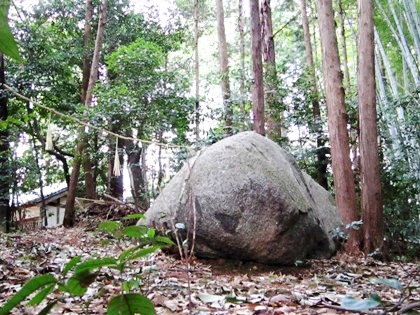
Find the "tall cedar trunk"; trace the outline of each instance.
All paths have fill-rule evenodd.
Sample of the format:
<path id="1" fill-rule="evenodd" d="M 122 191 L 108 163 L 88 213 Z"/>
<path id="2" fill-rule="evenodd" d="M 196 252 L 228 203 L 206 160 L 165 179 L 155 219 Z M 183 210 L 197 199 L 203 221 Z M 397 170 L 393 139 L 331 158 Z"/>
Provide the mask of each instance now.
<path id="1" fill-rule="evenodd" d="M 345 32 L 345 17 L 343 7 L 342 0 L 338 0 L 339 13 L 340 21 L 340 35 L 341 39 L 343 63 L 344 77 L 344 87 L 346 92 L 350 92 L 350 77 L 348 64 L 347 43 Z"/>
<path id="2" fill-rule="evenodd" d="M 224 112 L 225 118 L 225 133 L 228 135 L 232 135 L 232 120 L 233 116 L 231 100 L 231 95 L 229 78 L 229 74 L 228 55 L 226 38 L 224 21 L 224 17 L 223 0 L 216 0 L 216 6 L 217 26 L 219 46 L 219 59 L 221 75 L 221 85 L 223 97 Z"/>
<path id="3" fill-rule="evenodd" d="M 322 51 L 325 89 L 328 114 L 328 124 L 331 147 L 332 163 L 336 203 L 344 223 L 346 225 L 358 219 L 356 198 L 354 180 L 349 153 L 349 139 L 347 129 L 347 125 L 348 117 L 345 108 L 345 100 L 344 89 L 342 85 L 342 76 L 339 58 L 332 0 L 317 0 L 319 27 Z M 350 253 L 358 252 L 359 234 L 356 230 L 349 229 L 349 239 L 346 245 L 346 251 Z"/>
<path id="4" fill-rule="evenodd" d="M 259 9 L 259 4 L 258 0 L 250 0 L 251 37 L 251 53 L 252 59 L 253 81 L 252 97 L 253 107 L 253 130 L 259 134 L 265 135 L 264 106 L 264 90 L 263 77 L 262 58 L 261 35 L 261 27 Z"/>
<path id="5" fill-rule="evenodd" d="M 279 113 L 278 102 L 276 99 L 276 92 L 278 88 L 278 84 L 276 66 L 275 51 L 273 31 L 271 12 L 270 0 L 261 0 L 261 14 L 262 36 L 262 46 L 263 58 L 265 65 L 265 89 L 267 121 L 267 134 L 270 139 L 279 140 L 282 138 L 282 117 L 283 113 Z"/>
<path id="6" fill-rule="evenodd" d="M 326 155 L 327 151 L 325 147 L 325 140 L 323 139 L 322 128 L 322 121 L 319 100 L 319 94 L 317 86 L 317 80 L 315 72 L 315 67 L 313 59 L 312 45 L 310 37 L 309 22 L 306 7 L 306 0 L 301 0 L 300 3 L 304 36 L 306 56 L 306 62 L 309 73 L 309 78 L 311 86 L 311 97 L 313 121 L 310 127 L 311 131 L 316 134 L 317 152 L 316 150 L 317 158 L 317 182 L 323 187 L 328 190 L 328 182 L 327 175 L 328 159 Z"/>
<path id="7" fill-rule="evenodd" d="M 245 82 L 245 38 L 244 21 L 244 17 L 243 0 L 238 0 L 238 27 L 239 37 L 240 69 L 239 85 L 240 97 L 240 113 L 245 117 L 248 115 L 245 111 L 245 105 L 247 97 L 247 94 Z"/>
<path id="8" fill-rule="evenodd" d="M 358 41 L 358 94 L 360 137 L 360 154 L 362 189 L 362 207 L 364 238 L 364 250 L 367 255 L 375 250 L 383 248 L 383 210 L 381 196 L 380 168 L 379 164 L 378 145 L 377 124 L 375 75 L 374 44 L 373 2 L 373 0 L 358 0 L 358 28 L 359 32 Z"/>
<path id="9" fill-rule="evenodd" d="M 200 137 L 200 93 L 199 86 L 200 82 L 199 73 L 199 54 L 198 50 L 199 38 L 199 0 L 194 0 L 194 34 L 195 66 L 195 135 L 197 142 Z"/>
<path id="10" fill-rule="evenodd" d="M 0 172 L 1 176 L 0 185 L 0 232 L 4 232 L 8 233 L 10 231 L 11 215 L 11 208 L 9 204 L 9 193 L 11 185 L 11 169 L 9 163 L 10 154 L 9 145 L 9 132 L 7 128 L 0 128 Z M 8 116 L 8 95 L 6 90 L 2 85 L 6 83 L 5 78 L 5 66 L 4 55 L 0 53 L 0 121 L 3 122 L 7 120 Z"/>
<path id="11" fill-rule="evenodd" d="M 115 155 L 117 155 L 121 166 L 124 162 L 123 148 L 124 150 L 124 140 L 118 138 L 118 149 L 116 153 L 116 149 L 115 142 L 110 145 L 110 152 L 113 152 L 110 156 L 108 166 L 109 164 L 108 177 L 108 186 L 109 194 L 113 197 L 119 200 L 123 200 L 124 184 L 123 178 L 123 174 L 116 176 L 114 173 L 114 167 Z"/>
<path id="12" fill-rule="evenodd" d="M 75 154 L 68 192 L 63 223 L 64 227 L 70 227 L 74 225 L 75 215 L 75 210 L 74 208 L 78 181 L 84 150 L 86 146 L 86 138 L 84 127 L 81 127 L 80 134 L 80 141 L 76 147 Z M 99 60 L 99 56 L 102 45 L 104 27 L 105 25 L 108 2 L 107 0 L 103 0 L 101 6 L 100 14 L 94 52 L 92 60 L 88 87 L 86 91 L 85 102 L 85 107 L 89 107 L 91 105 L 93 94 L 93 90 L 98 76 Z M 86 0 L 86 7 L 88 8 L 88 2 L 91 0 Z M 88 19 L 88 11 L 87 9 L 86 16 Z"/>
<path id="13" fill-rule="evenodd" d="M 92 54 L 90 51 L 90 46 L 92 39 L 92 30 L 91 23 L 93 15 L 93 7 L 92 0 L 86 0 L 86 7 L 84 31 L 84 49 L 83 70 L 81 98 L 81 101 L 84 105 L 86 101 L 86 95 L 89 83 L 90 72 L 92 61 Z M 86 198 L 92 199 L 96 199 L 96 186 L 93 173 L 92 166 L 92 162 L 89 155 L 86 151 L 83 161 L 83 165 L 85 176 Z"/>

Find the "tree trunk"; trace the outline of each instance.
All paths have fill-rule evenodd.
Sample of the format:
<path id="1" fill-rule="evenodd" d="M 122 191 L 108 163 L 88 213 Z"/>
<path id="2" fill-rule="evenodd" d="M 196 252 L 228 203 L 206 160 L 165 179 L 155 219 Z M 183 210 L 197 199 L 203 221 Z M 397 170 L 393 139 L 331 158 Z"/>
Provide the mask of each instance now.
<path id="1" fill-rule="evenodd" d="M 253 77 L 252 102 L 253 102 L 253 130 L 259 134 L 265 135 L 264 105 L 264 88 L 263 79 L 262 58 L 261 35 L 261 27 L 258 0 L 250 0 L 251 37 L 251 49 Z"/>
<path id="2" fill-rule="evenodd" d="M 331 147 L 332 163 L 336 202 L 339 211 L 345 225 L 350 224 L 358 219 L 354 179 L 351 167 L 351 163 L 349 153 L 349 139 L 347 129 L 347 123 L 348 117 L 345 108 L 345 103 L 344 88 L 343 88 L 334 18 L 334 13 L 332 7 L 332 0 L 317 0 L 318 12 L 318 19 L 322 51 L 324 79 L 328 117 L 328 123 Z M 349 239 L 346 245 L 346 251 L 350 253 L 354 253 L 358 251 L 359 240 L 357 230 L 349 229 Z"/>
<path id="3" fill-rule="evenodd" d="M 199 73 L 199 53 L 198 49 L 199 37 L 199 0 L 194 0 L 194 34 L 195 66 L 195 135 L 197 142 L 200 137 L 200 93 L 199 86 L 200 82 Z"/>
<path id="4" fill-rule="evenodd" d="M 80 135 L 80 141 L 77 145 L 73 162 L 73 167 L 70 179 L 70 183 L 68 193 L 65 210 L 65 214 L 63 224 L 66 227 L 70 227 L 74 225 L 75 215 L 75 208 L 74 210 L 78 180 L 80 171 L 80 167 L 82 162 L 84 151 L 86 147 L 86 139 L 85 128 L 81 126 Z M 107 0 L 103 0 L 101 6 L 99 21 L 95 46 L 90 73 L 88 87 L 86 91 L 85 102 L 85 107 L 89 107 L 92 103 L 93 91 L 97 78 L 98 80 L 99 57 L 102 44 L 104 28 L 106 21 L 106 17 L 108 2 Z M 88 20 L 88 4 L 91 0 L 86 0 L 86 17 Z"/>
<path id="5" fill-rule="evenodd" d="M 239 90 L 240 94 L 240 112 L 243 118 L 250 116 L 246 112 L 245 107 L 247 96 L 246 86 L 245 81 L 245 42 L 244 17 L 243 0 L 238 0 L 238 24 L 239 42 L 240 64 Z"/>
<path id="6" fill-rule="evenodd" d="M 279 108 L 279 103 L 276 96 L 279 84 L 277 77 L 274 40 L 271 13 L 270 0 L 261 0 L 261 14 L 262 36 L 262 46 L 263 58 L 265 65 L 265 74 L 264 78 L 265 82 L 265 93 L 267 121 L 267 136 L 274 140 L 281 141 L 282 137 L 282 120 L 283 114 Z"/>
<path id="7" fill-rule="evenodd" d="M 300 4 L 304 36 L 306 56 L 306 63 L 309 73 L 309 79 L 311 83 L 311 97 L 313 121 L 312 126 L 310 126 L 311 131 L 316 134 L 317 153 L 317 161 L 316 165 L 317 171 L 317 182 L 323 187 L 328 190 L 328 180 L 327 176 L 328 160 L 326 155 L 325 140 L 323 139 L 322 122 L 319 100 L 319 92 L 317 86 L 317 80 L 315 72 L 315 67 L 313 57 L 312 46 L 310 37 L 309 22 L 306 7 L 306 0 L 301 0 Z"/>
<path id="8" fill-rule="evenodd" d="M 129 173 L 131 191 L 136 207 L 143 210 L 147 210 L 150 204 L 147 195 L 147 190 L 146 183 L 141 163 L 142 154 L 144 148 L 135 143 L 131 141 L 126 145 L 126 151 L 128 159 L 128 175 Z"/>
<path id="9" fill-rule="evenodd" d="M 346 92 L 350 92 L 350 76 L 348 64 L 347 43 L 345 32 L 345 19 L 343 7 L 342 0 L 338 0 L 339 13 L 340 21 L 340 33 L 342 49 L 343 68 L 344 72 L 344 84 L 343 84 Z"/>
<path id="10" fill-rule="evenodd" d="M 361 204 L 363 220 L 364 240 L 364 250 L 366 254 L 371 253 L 377 249 L 382 250 L 384 233 L 383 230 L 383 210 L 381 196 L 380 168 L 379 163 L 377 126 L 375 74 L 374 45 L 373 0 L 358 0 L 358 19 L 358 86 L 359 123 L 360 129 L 360 154 L 362 189 L 362 200 Z"/>
<path id="11" fill-rule="evenodd" d="M 93 7 L 92 0 L 86 0 L 86 11 L 84 31 L 84 50 L 82 86 L 81 97 L 81 101 L 84 105 L 86 101 L 86 95 L 89 83 L 90 71 L 92 63 L 92 54 L 89 48 L 92 40 L 92 28 L 91 26 L 93 14 Z M 92 168 L 92 162 L 89 154 L 86 149 L 84 153 L 83 164 L 85 178 L 86 198 L 91 199 L 96 199 L 96 185 Z"/>
<path id="12" fill-rule="evenodd" d="M 0 181 L 0 232 L 4 232 L 8 233 L 10 231 L 11 215 L 11 208 L 9 204 L 9 193 L 11 186 L 11 174 L 10 157 L 9 136 L 9 132 L 7 128 L 2 128 L 0 131 L 0 173 L 2 177 Z M 6 121 L 8 117 L 8 95 L 6 90 L 2 85 L 6 83 L 5 78 L 5 66 L 4 55 L 0 52 L 0 122 Z"/>
<path id="13" fill-rule="evenodd" d="M 224 21 L 224 17 L 223 0 L 216 0 L 216 6 L 217 26 L 219 46 L 219 59 L 221 75 L 221 85 L 223 97 L 224 110 L 225 120 L 225 133 L 228 135 L 232 135 L 233 132 L 232 127 L 233 111 L 232 113 L 231 95 L 229 78 L 229 74 L 228 55 Z"/>

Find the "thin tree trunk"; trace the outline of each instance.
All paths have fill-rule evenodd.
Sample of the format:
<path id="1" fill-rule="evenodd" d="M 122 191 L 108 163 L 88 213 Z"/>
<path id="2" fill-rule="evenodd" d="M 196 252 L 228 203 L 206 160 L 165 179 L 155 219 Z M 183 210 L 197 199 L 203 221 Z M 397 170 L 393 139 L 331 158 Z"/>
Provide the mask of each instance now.
<path id="1" fill-rule="evenodd" d="M 216 8 L 217 24 L 219 47 L 219 59 L 221 75 L 221 85 L 223 97 L 224 110 L 225 120 L 225 132 L 228 136 L 233 134 L 232 126 L 233 120 L 233 116 L 231 100 L 230 82 L 229 75 L 228 55 L 226 37 L 225 30 L 224 17 L 223 0 L 216 0 Z"/>
<path id="2" fill-rule="evenodd" d="M 383 228 L 383 211 L 381 194 L 380 168 L 379 163 L 377 126 L 375 74 L 374 45 L 373 0 L 358 0 L 358 16 L 358 29 L 359 33 L 358 42 L 358 93 L 359 115 L 360 137 L 360 153 L 362 188 L 362 209 L 364 237 L 364 249 L 366 255 L 377 249 L 382 250 L 384 233 Z"/>
<path id="3" fill-rule="evenodd" d="M 93 14 L 93 7 L 92 0 L 86 0 L 86 11 L 84 31 L 84 50 L 83 69 L 81 101 L 84 105 L 86 101 L 86 95 L 89 83 L 90 71 L 92 63 L 92 54 L 90 51 L 90 46 L 92 39 L 92 29 L 91 25 Z M 92 162 L 89 155 L 85 150 L 85 155 L 83 159 L 83 165 L 85 177 L 86 198 L 91 199 L 96 199 L 96 186 L 93 173 L 92 166 Z"/>
<path id="4" fill-rule="evenodd" d="M 347 130 L 348 117 L 345 108 L 345 99 L 338 49 L 334 17 L 334 13 L 332 7 L 332 0 L 317 0 L 318 12 L 318 18 L 323 60 L 324 81 L 328 114 L 328 123 L 331 147 L 332 163 L 336 202 L 339 211 L 345 225 L 350 224 L 358 219 L 356 197 L 354 180 L 349 153 L 349 138 Z M 350 253 L 357 252 L 359 240 L 357 231 L 350 229 L 349 234 L 349 239 L 346 245 L 346 251 Z"/>
<path id="5" fill-rule="evenodd" d="M 265 82 L 265 91 L 267 130 L 267 136 L 272 139 L 280 141 L 283 137 L 282 130 L 282 121 L 283 113 L 279 109 L 278 102 L 276 98 L 276 91 L 277 93 L 279 83 L 277 79 L 276 63 L 273 30 L 271 12 L 270 0 L 261 0 L 261 16 L 262 38 L 262 46 L 263 60 L 265 64 L 265 74 L 264 78 Z"/>
<path id="6" fill-rule="evenodd" d="M 246 98 L 247 100 L 247 94 L 245 82 L 245 30 L 244 15 L 243 0 L 238 0 L 238 22 L 239 42 L 240 64 L 240 76 L 239 80 L 240 102 L 240 111 L 244 117 L 248 116 L 245 110 Z"/>
<path id="7" fill-rule="evenodd" d="M 4 232 L 8 233 L 10 231 L 11 217 L 11 208 L 9 204 L 9 196 L 11 185 L 11 168 L 9 163 L 10 159 L 9 132 L 7 128 L 2 128 L 0 131 L 0 173 L 3 177 L 0 181 L 0 232 Z M 5 64 L 4 55 L 0 52 L 0 122 L 6 121 L 8 117 L 8 95 L 6 90 L 2 85 L 6 83 L 5 78 Z"/>
<path id="8" fill-rule="evenodd" d="M 195 66 L 195 135 L 197 142 L 200 138 L 200 91 L 199 87 L 200 83 L 199 70 L 200 70 L 198 45 L 199 43 L 199 0 L 194 0 L 194 34 Z"/>
<path id="9" fill-rule="evenodd" d="M 407 44 L 406 39 L 398 18 L 396 15 L 395 10 L 392 3 L 389 0 L 389 6 L 393 15 L 394 20 L 397 26 L 398 32 L 397 32 L 379 1 L 377 0 L 376 3 L 378 8 L 386 22 L 392 33 L 401 51 L 402 56 L 406 61 L 409 66 L 412 75 L 413 81 L 417 87 L 420 81 L 419 71 L 417 68 Z"/>
<path id="10" fill-rule="evenodd" d="M 408 26 L 409 28 L 413 38 L 414 46 L 416 50 L 417 57 L 420 57 L 420 17 L 415 5 L 415 2 L 411 0 L 402 0 L 405 9 Z"/>
<path id="11" fill-rule="evenodd" d="M 306 56 L 306 62 L 310 77 L 309 78 L 311 85 L 311 97 L 313 121 L 311 129 L 316 135 L 317 151 L 316 150 L 317 158 L 317 182 L 323 187 L 328 190 L 328 180 L 327 176 L 328 160 L 326 155 L 325 140 L 323 139 L 322 128 L 322 121 L 319 100 L 319 94 L 317 86 L 317 80 L 315 72 L 315 64 L 314 66 L 312 47 L 310 36 L 309 23 L 306 7 L 306 0 L 301 0 L 300 4 L 304 36 Z"/>
<path id="12" fill-rule="evenodd" d="M 263 77 L 262 58 L 261 35 L 261 27 L 259 9 L 259 4 L 258 0 L 250 0 L 251 35 L 251 49 L 253 77 L 252 102 L 253 102 L 253 128 L 256 133 L 266 136 L 265 135 L 264 101 L 264 88 Z"/>
<path id="13" fill-rule="evenodd" d="M 349 92 L 350 90 L 350 77 L 348 64 L 347 43 L 345 32 L 345 17 L 343 7 L 342 0 L 338 0 L 339 13 L 340 21 L 340 33 L 342 49 L 342 55 L 344 74 L 344 85 L 345 91 Z"/>
<path id="14" fill-rule="evenodd" d="M 74 208 L 78 181 L 84 150 L 86 146 L 86 139 L 85 128 L 81 126 L 80 135 L 80 142 L 77 144 L 76 151 L 73 163 L 73 167 L 70 179 L 70 183 L 68 193 L 65 210 L 65 214 L 63 224 L 66 227 L 70 227 L 74 225 L 75 215 L 75 210 Z M 95 46 L 90 73 L 88 87 L 86 91 L 85 102 L 85 107 L 89 107 L 92 103 L 93 91 L 97 78 L 98 80 L 99 57 L 102 46 L 104 28 L 106 21 L 106 17 L 108 2 L 107 0 L 103 0 L 101 6 L 99 21 Z M 88 8 L 88 2 L 91 0 L 87 0 L 87 8 Z M 87 9 L 86 16 L 88 17 L 88 11 Z"/>

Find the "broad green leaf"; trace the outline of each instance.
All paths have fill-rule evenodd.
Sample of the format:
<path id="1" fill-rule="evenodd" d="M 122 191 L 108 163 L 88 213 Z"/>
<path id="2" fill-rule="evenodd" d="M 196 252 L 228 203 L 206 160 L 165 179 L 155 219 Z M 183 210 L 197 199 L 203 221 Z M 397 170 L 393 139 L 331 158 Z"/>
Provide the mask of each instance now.
<path id="1" fill-rule="evenodd" d="M 376 284 L 381 284 L 389 286 L 397 290 L 402 291 L 403 289 L 402 283 L 397 279 L 389 279 L 376 278 L 372 279 L 372 282 Z"/>
<path id="2" fill-rule="evenodd" d="M 175 244 L 170 238 L 166 237 L 157 236 L 156 238 L 155 236 L 155 241 L 169 245 L 175 245 Z"/>
<path id="3" fill-rule="evenodd" d="M 344 297 L 341 303 L 341 306 L 343 309 L 355 311 L 361 311 L 366 310 L 377 307 L 381 305 L 381 301 L 377 295 L 373 295 L 367 299 L 356 299 L 350 296 L 348 296 Z"/>
<path id="4" fill-rule="evenodd" d="M 130 248 L 126 250 L 121 253 L 118 259 L 119 262 L 124 262 L 126 259 L 128 257 L 134 253 L 134 252 L 140 248 L 141 247 L 132 247 L 134 248 Z"/>
<path id="5" fill-rule="evenodd" d="M 92 270 L 107 266 L 113 266 L 117 264 L 117 260 L 111 257 L 106 257 L 104 258 L 91 259 L 77 265 L 75 270 L 75 274 L 86 271 L 87 270 Z"/>
<path id="6" fill-rule="evenodd" d="M 136 314 L 147 315 L 155 315 L 156 313 L 153 305 L 151 301 L 145 297 L 140 294 L 130 293 L 132 294 L 123 294 L 112 298 L 108 305 L 107 312 L 108 315 L 132 315 Z"/>
<path id="7" fill-rule="evenodd" d="M 29 305 L 37 305 L 43 301 L 53 290 L 55 286 L 55 284 L 52 284 L 42 290 L 34 296 L 28 304 Z"/>
<path id="8" fill-rule="evenodd" d="M 153 239 L 154 238 L 156 233 L 155 229 L 149 228 L 151 229 L 148 229 L 147 234 L 147 236 L 149 239 Z"/>
<path id="9" fill-rule="evenodd" d="M 121 228 L 122 224 L 120 222 L 114 221 L 103 221 L 105 222 L 101 222 L 98 227 L 100 230 L 105 231 L 112 234 L 112 233 Z"/>
<path id="10" fill-rule="evenodd" d="M 2 1 L 0 4 L 0 52 L 18 61 L 22 60 L 19 54 L 18 48 L 8 23 L 7 13 L 8 5 L 5 5 L 6 1 Z"/>
<path id="11" fill-rule="evenodd" d="M 37 314 L 39 315 L 45 315 L 49 314 L 52 308 L 56 305 L 58 301 L 57 300 L 52 302 L 48 304 L 46 304 L 48 305 Z"/>
<path id="12" fill-rule="evenodd" d="M 130 214 L 124 217 L 123 219 L 144 219 L 146 218 L 144 214 L 138 213 L 134 213 L 136 214 Z"/>
<path id="13" fill-rule="evenodd" d="M 81 258 L 81 256 L 75 256 L 65 265 L 63 269 L 62 274 L 64 276 L 78 263 L 80 262 Z"/>
<path id="14" fill-rule="evenodd" d="M 74 275 L 69 279 L 68 280 L 66 284 L 66 291 L 75 296 L 82 296 L 86 292 L 89 285 L 94 282 L 97 276 L 97 273 L 91 273 L 89 270 L 85 269 L 84 270 Z"/>
<path id="15" fill-rule="evenodd" d="M 153 246 L 139 250 L 138 252 L 135 252 L 131 255 L 127 257 L 127 260 L 133 260 L 141 258 L 146 256 L 154 252 L 159 249 L 160 249 L 160 246 L 155 246 L 157 245 Z"/>
<path id="16" fill-rule="evenodd" d="M 54 276 L 50 274 L 45 274 L 43 275 L 37 276 L 31 279 L 27 282 L 25 284 L 0 310 L 0 315 L 5 315 L 9 313 L 14 307 L 24 300 L 33 293 L 38 290 L 46 286 L 47 285 L 56 284 L 57 282 Z"/>
<path id="17" fill-rule="evenodd" d="M 123 234 L 129 237 L 136 238 L 144 238 L 147 232 L 148 228 L 143 226 L 128 226 L 123 229 Z"/>

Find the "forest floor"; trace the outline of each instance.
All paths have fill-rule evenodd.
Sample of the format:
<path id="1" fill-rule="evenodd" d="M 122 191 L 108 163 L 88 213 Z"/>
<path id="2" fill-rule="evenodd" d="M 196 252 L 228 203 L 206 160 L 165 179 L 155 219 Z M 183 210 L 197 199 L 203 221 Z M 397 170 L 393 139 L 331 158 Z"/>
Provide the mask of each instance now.
<path id="1" fill-rule="evenodd" d="M 60 300 L 49 314 L 106 314 L 106 307 L 111 297 L 121 293 L 121 279 L 129 279 L 136 275 L 142 275 L 140 291 L 152 301 L 158 314 L 340 314 L 362 313 L 367 314 L 420 314 L 420 268 L 418 263 L 386 263 L 367 258 L 352 258 L 342 254 L 330 260 L 311 261 L 308 266 L 297 268 L 288 268 L 260 265 L 252 263 L 239 263 L 222 260 L 215 261 L 194 259 L 188 263 L 179 260 L 168 254 L 158 251 L 137 262 L 134 267 L 122 275 L 103 267 L 83 297 L 74 297 L 56 290 L 47 295 L 49 300 Z M 59 227 L 33 232 L 22 232 L 5 235 L 0 235 L 0 307 L 18 291 L 26 281 L 39 274 L 52 273 L 59 280 L 63 265 L 73 257 L 80 255 L 85 259 L 94 257 L 117 256 L 124 249 L 133 245 L 126 242 L 116 242 L 104 234 L 83 224 L 70 229 Z M 377 294 L 381 300 L 381 306 L 364 312 L 344 310 L 341 303 L 345 297 L 352 307 L 364 307 L 372 294 Z M 23 302 L 11 314 L 37 314 L 46 305 L 47 300 L 36 306 L 29 306 Z M 350 296 L 361 301 L 348 300 Z"/>

